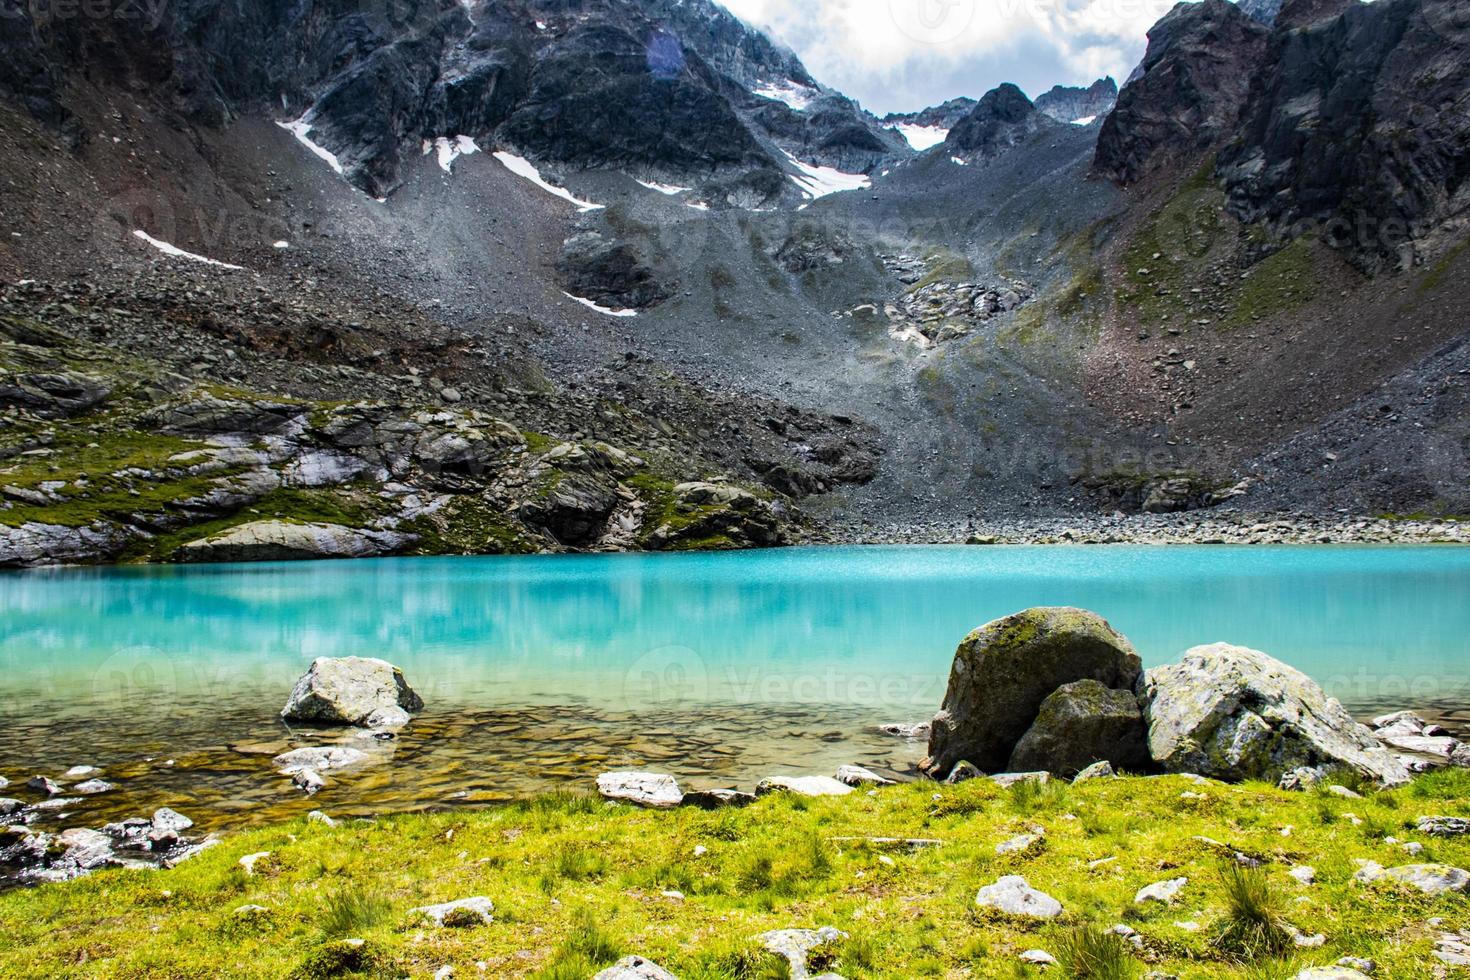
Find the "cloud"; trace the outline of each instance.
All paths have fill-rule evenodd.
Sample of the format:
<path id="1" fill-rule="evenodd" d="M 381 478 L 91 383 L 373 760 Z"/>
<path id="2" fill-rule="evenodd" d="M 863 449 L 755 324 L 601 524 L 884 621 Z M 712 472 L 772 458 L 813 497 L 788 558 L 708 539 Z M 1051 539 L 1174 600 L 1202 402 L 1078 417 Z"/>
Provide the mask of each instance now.
<path id="1" fill-rule="evenodd" d="M 1107 73 L 1122 81 L 1142 57 L 1148 28 L 1174 5 L 1174 0 L 719 0 L 727 9 L 796 50 L 815 77 L 879 112 L 914 110 L 962 95 L 977 97 L 1003 81 L 1015 82 L 1033 97 L 1055 84 L 1086 84 Z"/>

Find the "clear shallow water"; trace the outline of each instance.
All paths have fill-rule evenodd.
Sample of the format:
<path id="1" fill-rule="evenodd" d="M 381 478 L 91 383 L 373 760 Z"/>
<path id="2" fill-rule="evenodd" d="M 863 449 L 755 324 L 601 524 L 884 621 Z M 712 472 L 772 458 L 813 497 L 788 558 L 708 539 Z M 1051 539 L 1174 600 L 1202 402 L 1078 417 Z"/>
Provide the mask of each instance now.
<path id="1" fill-rule="evenodd" d="M 1149 665 L 1166 662 L 1194 644 L 1225 640 L 1262 649 L 1306 671 L 1357 712 L 1414 705 L 1461 718 L 1470 693 L 1470 548 L 973 547 L 807 549 L 720 555 L 444 559 L 45 571 L 0 576 L 0 773 L 14 780 L 87 762 L 123 778 L 123 790 L 77 804 L 82 815 L 145 807 L 160 793 L 238 824 L 310 806 L 268 766 L 270 753 L 331 737 L 287 730 L 275 716 L 295 678 L 315 655 L 378 655 L 401 665 L 429 706 L 386 765 L 338 779 L 310 805 L 358 811 L 498 799 L 617 765 L 655 765 L 707 782 L 749 781 L 773 771 L 821 771 L 848 760 L 905 769 L 923 748 L 873 733 L 876 723 L 925 719 L 940 702 L 954 646 L 974 626 L 1029 605 L 1062 604 L 1094 608 L 1130 637 Z"/>

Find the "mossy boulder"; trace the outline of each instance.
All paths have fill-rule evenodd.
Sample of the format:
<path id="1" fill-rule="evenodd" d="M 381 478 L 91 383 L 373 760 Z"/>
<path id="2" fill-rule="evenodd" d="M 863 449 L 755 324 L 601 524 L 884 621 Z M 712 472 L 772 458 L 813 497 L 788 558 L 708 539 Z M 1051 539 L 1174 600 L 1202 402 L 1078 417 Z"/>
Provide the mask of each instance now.
<path id="1" fill-rule="evenodd" d="M 1096 680 L 1088 679 L 1063 685 L 1044 700 L 1034 722 L 1013 750 L 1008 769 L 1019 772 L 1045 770 L 1068 778 L 1101 761 L 1111 763 L 1114 768 L 1132 772 L 1143 772 L 1151 767 L 1142 713 L 1133 690 L 1109 689 Z"/>
<path id="2" fill-rule="evenodd" d="M 943 705 L 933 721 L 924 771 L 940 778 L 963 759 L 990 773 L 1007 769 L 1014 748 L 1032 725 L 1044 700 L 1061 686 L 1079 680 L 1093 679 L 1107 689 L 1128 690 L 1134 688 L 1142 673 L 1141 661 L 1129 642 L 1098 615 L 1084 610 L 1064 607 L 1033 608 L 991 622 L 971 633 L 960 645 L 955 656 Z"/>
<path id="3" fill-rule="evenodd" d="M 1190 772 L 1230 781 L 1260 779 L 1276 782 L 1285 774 L 1303 768 L 1348 768 L 1377 783 L 1393 786 L 1407 782 L 1410 774 L 1400 758 L 1383 747 L 1366 727 L 1356 723 L 1337 700 L 1330 697 L 1306 675 L 1262 652 L 1222 643 L 1189 649 L 1179 663 L 1148 671 L 1144 684 L 1149 747 L 1154 761 L 1168 772 Z"/>

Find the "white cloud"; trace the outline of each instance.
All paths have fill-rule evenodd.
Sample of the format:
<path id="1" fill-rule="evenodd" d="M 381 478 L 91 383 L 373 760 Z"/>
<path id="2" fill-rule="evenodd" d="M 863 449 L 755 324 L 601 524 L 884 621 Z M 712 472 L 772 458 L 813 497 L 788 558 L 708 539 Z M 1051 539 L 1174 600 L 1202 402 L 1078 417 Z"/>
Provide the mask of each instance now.
<path id="1" fill-rule="evenodd" d="M 1053 84 L 1085 84 L 1107 73 L 1122 81 L 1142 56 L 1147 30 L 1174 5 L 1174 0 L 719 0 L 733 13 L 795 49 L 814 76 L 880 112 L 913 110 L 961 95 L 976 97 L 1003 81 L 1016 82 L 1033 97 Z"/>

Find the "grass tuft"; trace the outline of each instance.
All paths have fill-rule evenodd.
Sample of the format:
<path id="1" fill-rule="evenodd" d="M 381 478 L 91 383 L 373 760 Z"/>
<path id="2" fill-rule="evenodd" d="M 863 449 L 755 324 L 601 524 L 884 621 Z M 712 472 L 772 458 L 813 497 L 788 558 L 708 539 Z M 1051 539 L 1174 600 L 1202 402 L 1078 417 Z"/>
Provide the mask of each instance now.
<path id="1" fill-rule="evenodd" d="M 1264 956 L 1277 956 L 1293 948 L 1293 938 L 1283 913 L 1284 900 L 1263 870 L 1229 862 L 1222 865 L 1219 876 L 1227 908 L 1215 926 L 1211 941 L 1212 945 L 1225 954 L 1243 960 L 1254 960 Z"/>
<path id="2" fill-rule="evenodd" d="M 1071 928 L 1057 943 L 1055 955 L 1065 976 L 1085 980 L 1131 980 L 1140 974 L 1139 965 L 1131 955 L 1125 939 L 1092 923 Z"/>
<path id="3" fill-rule="evenodd" d="M 378 893 L 358 886 L 350 886 L 331 892 L 323 902 L 324 914 L 321 924 L 322 933 L 329 938 L 347 937 L 373 928 L 387 921 L 392 911 L 392 904 Z"/>

